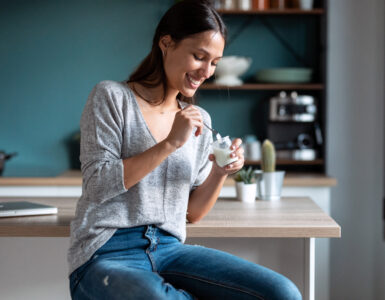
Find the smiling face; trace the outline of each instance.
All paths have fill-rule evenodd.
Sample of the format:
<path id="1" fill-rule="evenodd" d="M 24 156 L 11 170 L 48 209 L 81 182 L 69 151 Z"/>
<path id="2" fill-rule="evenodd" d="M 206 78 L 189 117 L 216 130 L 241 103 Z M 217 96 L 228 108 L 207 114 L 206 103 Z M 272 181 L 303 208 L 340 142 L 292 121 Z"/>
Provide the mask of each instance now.
<path id="1" fill-rule="evenodd" d="M 184 39 L 175 45 L 170 36 L 165 36 L 160 39 L 159 45 L 164 55 L 164 67 L 170 92 L 179 92 L 187 97 L 192 97 L 195 93 L 197 89 L 205 80 L 213 75 L 215 70 L 216 65 L 222 56 L 225 44 L 223 37 L 219 32 L 211 31 L 207 31 L 196 34 Z"/>

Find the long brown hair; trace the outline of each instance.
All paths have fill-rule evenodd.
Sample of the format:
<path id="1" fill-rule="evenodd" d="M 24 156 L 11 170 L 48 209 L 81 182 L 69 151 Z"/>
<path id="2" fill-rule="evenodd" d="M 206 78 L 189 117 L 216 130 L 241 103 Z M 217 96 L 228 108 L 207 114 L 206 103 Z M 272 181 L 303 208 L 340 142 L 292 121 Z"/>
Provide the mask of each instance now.
<path id="1" fill-rule="evenodd" d="M 163 65 L 163 58 L 161 50 L 158 44 L 161 37 L 166 35 L 170 35 L 176 45 L 182 40 L 192 35 L 206 31 L 212 30 L 220 33 L 226 42 L 227 30 L 222 19 L 216 11 L 207 0 L 184 0 L 173 5 L 165 14 L 160 21 L 156 29 L 154 37 L 151 51 L 132 74 L 128 78 L 127 83 L 133 82 L 137 82 L 148 88 L 153 88 L 162 85 L 163 89 L 163 99 L 158 101 L 146 99 L 140 95 L 143 99 L 152 104 L 156 105 L 164 102 L 167 91 L 167 80 Z M 190 103 L 194 102 L 193 97 L 186 97 L 180 93 L 176 96 L 181 100 Z"/>

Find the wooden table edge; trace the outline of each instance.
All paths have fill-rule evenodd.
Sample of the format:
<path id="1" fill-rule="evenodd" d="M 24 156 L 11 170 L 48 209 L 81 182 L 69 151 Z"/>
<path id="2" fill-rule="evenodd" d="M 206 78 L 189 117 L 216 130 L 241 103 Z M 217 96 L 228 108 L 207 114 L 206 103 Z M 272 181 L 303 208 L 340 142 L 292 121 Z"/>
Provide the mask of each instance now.
<path id="1" fill-rule="evenodd" d="M 270 228 L 230 227 L 211 227 L 203 226 L 195 227 L 195 225 L 188 225 L 186 229 L 187 238 L 271 238 L 341 238 L 341 230 L 339 226 L 327 227 L 320 227 L 306 228 L 300 227 Z M 0 226 L 0 237 L 70 237 L 70 226 L 30 226 L 27 228 L 24 226 Z"/>

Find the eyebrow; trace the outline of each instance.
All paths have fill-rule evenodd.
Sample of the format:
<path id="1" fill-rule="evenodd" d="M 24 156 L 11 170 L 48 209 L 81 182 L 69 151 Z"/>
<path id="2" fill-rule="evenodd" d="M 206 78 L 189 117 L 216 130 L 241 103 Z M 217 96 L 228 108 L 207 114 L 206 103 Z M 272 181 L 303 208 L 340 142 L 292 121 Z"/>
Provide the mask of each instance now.
<path id="1" fill-rule="evenodd" d="M 210 53 L 208 51 L 203 48 L 199 48 L 196 50 L 204 52 L 206 55 L 210 56 Z M 221 56 L 217 57 L 214 59 L 218 59 L 223 57 Z"/>

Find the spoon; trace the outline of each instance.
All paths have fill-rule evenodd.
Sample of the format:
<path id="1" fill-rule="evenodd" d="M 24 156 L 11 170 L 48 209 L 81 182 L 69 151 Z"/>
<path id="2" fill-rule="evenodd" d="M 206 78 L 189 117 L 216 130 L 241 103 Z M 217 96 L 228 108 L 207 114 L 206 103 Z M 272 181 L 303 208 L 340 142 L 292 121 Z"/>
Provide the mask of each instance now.
<path id="1" fill-rule="evenodd" d="M 206 127 L 211 131 L 212 131 L 213 134 L 215 134 L 217 140 L 221 140 L 222 138 L 218 131 L 210 127 L 204 122 L 203 122 Z"/>

